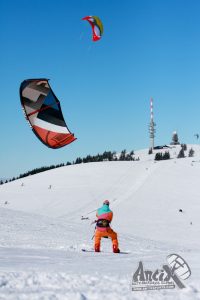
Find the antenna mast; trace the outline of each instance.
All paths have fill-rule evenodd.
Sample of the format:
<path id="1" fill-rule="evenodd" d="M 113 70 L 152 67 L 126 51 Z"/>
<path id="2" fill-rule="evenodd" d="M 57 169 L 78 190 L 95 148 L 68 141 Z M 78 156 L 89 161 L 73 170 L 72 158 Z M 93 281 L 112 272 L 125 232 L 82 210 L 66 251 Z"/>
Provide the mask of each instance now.
<path id="1" fill-rule="evenodd" d="M 154 147 L 154 143 L 155 133 L 156 130 L 155 129 L 156 124 L 154 122 L 153 107 L 153 98 L 151 98 L 150 101 L 150 122 L 149 126 L 150 142 L 150 148 L 153 152 Z"/>

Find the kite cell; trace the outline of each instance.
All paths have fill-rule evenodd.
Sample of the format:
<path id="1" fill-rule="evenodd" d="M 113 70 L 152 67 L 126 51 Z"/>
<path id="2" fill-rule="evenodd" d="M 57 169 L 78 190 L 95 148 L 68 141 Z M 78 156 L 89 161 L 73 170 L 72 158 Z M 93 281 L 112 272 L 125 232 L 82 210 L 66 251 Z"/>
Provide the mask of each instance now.
<path id="1" fill-rule="evenodd" d="M 97 41 L 100 40 L 103 33 L 103 25 L 100 19 L 96 16 L 87 16 L 81 19 L 83 20 L 87 20 L 90 24 L 92 28 L 93 37 L 92 38 L 93 41 Z"/>
<path id="2" fill-rule="evenodd" d="M 61 109 L 60 102 L 54 94 L 49 84 L 48 79 L 27 79 L 22 82 L 20 88 L 20 97 L 23 110 L 26 118 L 33 131 L 38 138 L 47 146 L 54 149 L 60 148 L 76 140 L 75 136 L 69 130 L 65 122 Z"/>

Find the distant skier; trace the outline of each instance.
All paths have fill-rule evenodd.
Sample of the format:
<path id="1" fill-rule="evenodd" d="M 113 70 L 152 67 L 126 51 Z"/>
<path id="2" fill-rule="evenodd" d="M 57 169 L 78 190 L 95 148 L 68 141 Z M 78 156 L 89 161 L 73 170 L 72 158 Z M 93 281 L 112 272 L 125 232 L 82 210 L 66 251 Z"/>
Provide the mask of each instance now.
<path id="1" fill-rule="evenodd" d="M 110 210 L 109 205 L 109 201 L 107 200 L 105 200 L 102 207 L 98 209 L 96 214 L 97 220 L 95 221 L 96 225 L 95 235 L 94 236 L 95 240 L 94 244 L 95 252 L 100 252 L 100 248 L 101 238 L 104 237 L 108 238 L 108 237 L 112 239 L 113 251 L 115 253 L 119 253 L 120 251 L 118 247 L 118 244 L 117 233 L 112 230 L 110 226 L 113 216 L 113 212 Z"/>

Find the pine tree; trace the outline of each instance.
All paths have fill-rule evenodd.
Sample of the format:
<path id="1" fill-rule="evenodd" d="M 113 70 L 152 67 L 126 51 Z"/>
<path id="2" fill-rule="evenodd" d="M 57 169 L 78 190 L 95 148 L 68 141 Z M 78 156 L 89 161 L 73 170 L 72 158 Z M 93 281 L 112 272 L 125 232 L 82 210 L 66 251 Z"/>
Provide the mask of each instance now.
<path id="1" fill-rule="evenodd" d="M 151 149 L 150 147 L 148 153 L 149 155 L 153 153 L 152 147 Z"/>
<path id="2" fill-rule="evenodd" d="M 194 152 L 196 152 L 191 148 L 189 151 L 188 157 L 189 155 L 189 157 L 193 157 L 194 156 Z"/>
<path id="3" fill-rule="evenodd" d="M 180 144 L 178 139 L 178 135 L 176 131 L 174 133 L 173 131 L 172 140 L 171 144 L 174 145 Z"/>
<path id="4" fill-rule="evenodd" d="M 78 157 L 75 162 L 75 164 L 78 164 L 82 163 L 82 159 L 79 157 Z"/>
<path id="5" fill-rule="evenodd" d="M 155 157 L 155 161 L 156 159 L 157 161 L 162 160 L 162 153 L 158 153 L 160 152 L 156 153 Z"/>
<path id="6" fill-rule="evenodd" d="M 163 161 L 164 160 L 170 159 L 170 154 L 167 150 L 162 157 Z"/>
<path id="7" fill-rule="evenodd" d="M 187 151 L 187 145 L 185 144 L 181 144 L 182 149 L 185 151 Z"/>
<path id="8" fill-rule="evenodd" d="M 119 160 L 124 161 L 126 157 L 126 150 L 122 150 L 120 156 Z"/>
<path id="9" fill-rule="evenodd" d="M 182 147 L 177 157 L 178 158 L 184 158 L 185 157 L 184 150 Z"/>

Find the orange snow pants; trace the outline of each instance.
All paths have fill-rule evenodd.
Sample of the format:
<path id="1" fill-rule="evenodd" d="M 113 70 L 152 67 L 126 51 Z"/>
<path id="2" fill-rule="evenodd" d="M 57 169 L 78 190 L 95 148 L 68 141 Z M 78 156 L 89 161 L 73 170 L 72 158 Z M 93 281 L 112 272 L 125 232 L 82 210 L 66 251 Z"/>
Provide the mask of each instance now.
<path id="1" fill-rule="evenodd" d="M 108 228 L 104 231 L 99 231 L 101 230 L 96 229 L 95 234 L 95 245 L 98 245 L 100 248 L 101 238 L 104 237 L 108 237 L 112 239 L 112 243 L 114 247 L 115 246 L 118 250 L 118 242 L 117 233 L 110 228 Z"/>

